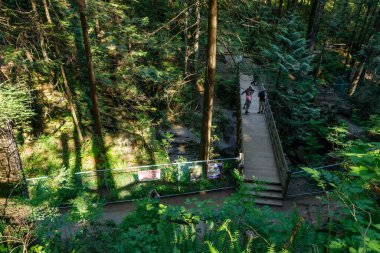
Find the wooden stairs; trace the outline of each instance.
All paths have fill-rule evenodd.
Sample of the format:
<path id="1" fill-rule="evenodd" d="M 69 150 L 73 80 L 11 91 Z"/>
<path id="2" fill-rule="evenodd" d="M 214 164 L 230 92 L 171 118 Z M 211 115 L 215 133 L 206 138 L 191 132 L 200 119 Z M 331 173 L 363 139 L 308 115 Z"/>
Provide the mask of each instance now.
<path id="1" fill-rule="evenodd" d="M 248 193 L 254 196 L 255 198 L 255 203 L 258 205 L 276 206 L 279 207 L 283 206 L 283 191 L 282 187 L 280 183 L 259 182 L 245 181 L 244 185 L 248 191 Z"/>

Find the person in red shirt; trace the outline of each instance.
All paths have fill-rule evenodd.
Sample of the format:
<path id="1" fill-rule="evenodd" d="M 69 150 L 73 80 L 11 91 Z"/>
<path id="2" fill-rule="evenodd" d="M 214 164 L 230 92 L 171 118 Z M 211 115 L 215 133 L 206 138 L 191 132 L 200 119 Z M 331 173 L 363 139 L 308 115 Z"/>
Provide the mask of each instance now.
<path id="1" fill-rule="evenodd" d="M 242 92 L 241 95 L 246 94 L 246 99 L 245 103 L 243 107 L 244 110 L 245 108 L 245 114 L 248 114 L 249 112 L 248 110 L 252 101 L 253 97 L 254 90 L 251 85 L 247 88 L 247 89 Z"/>

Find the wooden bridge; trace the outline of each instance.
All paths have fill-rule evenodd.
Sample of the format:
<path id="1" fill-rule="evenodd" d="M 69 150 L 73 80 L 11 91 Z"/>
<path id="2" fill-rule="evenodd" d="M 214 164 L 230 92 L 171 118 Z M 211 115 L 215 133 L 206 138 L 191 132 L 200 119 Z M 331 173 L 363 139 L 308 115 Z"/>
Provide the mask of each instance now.
<path id="1" fill-rule="evenodd" d="M 253 98 L 248 116 L 240 111 L 238 115 L 241 124 L 238 130 L 240 134 L 238 138 L 240 141 L 241 151 L 244 155 L 244 164 L 243 175 L 247 186 L 252 188 L 251 193 L 256 196 L 256 203 L 261 204 L 283 206 L 283 199 L 286 195 L 289 177 L 289 174 L 281 144 L 271 109 L 269 99 L 266 99 L 265 106 L 265 114 L 258 114 L 259 104 L 258 92 L 264 86 L 260 84 L 257 86 L 253 86 L 254 90 Z M 240 91 L 245 90 L 251 84 L 252 78 L 246 75 L 240 74 Z M 257 191 L 258 181 L 263 183 L 263 190 Z M 245 103 L 245 96 L 240 97 L 241 106 Z"/>

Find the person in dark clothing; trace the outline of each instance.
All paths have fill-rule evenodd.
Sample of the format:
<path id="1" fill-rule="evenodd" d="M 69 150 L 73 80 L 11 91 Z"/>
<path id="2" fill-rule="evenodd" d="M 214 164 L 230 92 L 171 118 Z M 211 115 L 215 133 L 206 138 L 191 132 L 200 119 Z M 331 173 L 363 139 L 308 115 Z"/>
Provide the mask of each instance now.
<path id="1" fill-rule="evenodd" d="M 253 97 L 254 90 L 252 86 L 250 86 L 240 94 L 243 95 L 245 92 L 246 96 L 246 100 L 245 103 L 243 107 L 244 110 L 245 108 L 245 114 L 248 114 L 249 112 L 248 110 L 252 101 Z"/>
<path id="2" fill-rule="evenodd" d="M 258 113 L 264 113 L 265 102 L 266 98 L 266 91 L 264 87 L 258 94 L 259 100 L 259 109 Z"/>
<path id="3" fill-rule="evenodd" d="M 153 189 L 150 193 L 150 198 L 155 199 L 160 199 L 160 196 L 156 189 Z"/>
<path id="4" fill-rule="evenodd" d="M 253 78 L 253 82 L 252 80 L 251 85 L 256 86 L 258 85 L 259 77 L 257 73 L 254 73 Z"/>

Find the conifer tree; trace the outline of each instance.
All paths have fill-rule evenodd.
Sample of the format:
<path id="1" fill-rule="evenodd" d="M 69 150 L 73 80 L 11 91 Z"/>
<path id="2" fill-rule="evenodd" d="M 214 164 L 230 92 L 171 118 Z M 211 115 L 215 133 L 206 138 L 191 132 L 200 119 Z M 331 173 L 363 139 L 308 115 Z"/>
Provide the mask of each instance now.
<path id="1" fill-rule="evenodd" d="M 205 160 L 209 159 L 211 144 L 211 129 L 212 125 L 213 103 L 214 89 L 216 74 L 216 51 L 217 29 L 217 0 L 209 0 L 208 25 L 208 33 L 207 56 L 208 54 L 207 63 L 207 71 L 206 82 L 203 101 L 203 112 L 202 125 L 201 142 L 200 144 L 201 148 L 200 159 Z"/>

